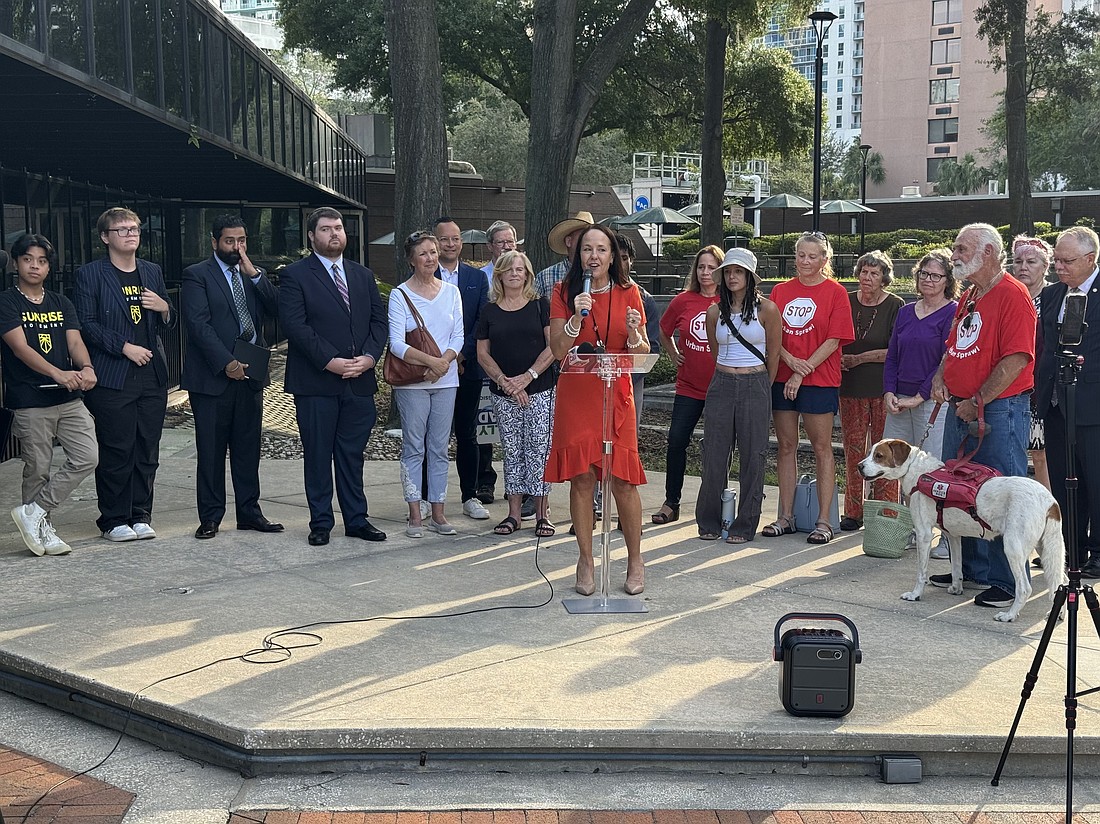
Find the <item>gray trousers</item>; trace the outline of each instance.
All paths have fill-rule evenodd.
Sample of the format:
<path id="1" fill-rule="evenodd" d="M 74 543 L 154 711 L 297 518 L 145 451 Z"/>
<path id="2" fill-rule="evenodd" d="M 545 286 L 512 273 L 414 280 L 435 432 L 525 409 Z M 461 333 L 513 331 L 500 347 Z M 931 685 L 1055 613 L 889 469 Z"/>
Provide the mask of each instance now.
<path id="1" fill-rule="evenodd" d="M 19 440 L 24 467 L 22 486 L 22 500 L 25 505 L 34 502 L 49 513 L 66 500 L 85 477 L 94 471 L 98 462 L 98 449 L 93 420 L 81 399 L 54 406 L 13 410 L 13 432 Z M 55 438 L 59 441 L 65 455 L 65 460 L 61 467 L 51 475 Z"/>
<path id="2" fill-rule="evenodd" d="M 449 466 L 448 445 L 458 387 L 438 388 L 403 387 L 393 390 L 393 397 L 397 402 L 402 424 L 402 448 L 400 462 L 401 479 L 405 502 L 414 502 L 425 498 L 432 503 L 444 503 L 446 499 Z M 421 488 L 425 463 L 427 467 L 427 491 Z"/>
<path id="3" fill-rule="evenodd" d="M 695 515 L 699 532 L 716 534 L 721 531 L 721 494 L 728 482 L 734 444 L 739 452 L 739 492 L 736 518 L 730 530 L 731 535 L 750 538 L 756 534 L 762 508 L 764 476 L 771 411 L 771 388 L 766 370 L 757 373 L 733 374 L 716 371 L 708 390 L 705 403 L 704 446 L 702 453 L 702 477 Z"/>

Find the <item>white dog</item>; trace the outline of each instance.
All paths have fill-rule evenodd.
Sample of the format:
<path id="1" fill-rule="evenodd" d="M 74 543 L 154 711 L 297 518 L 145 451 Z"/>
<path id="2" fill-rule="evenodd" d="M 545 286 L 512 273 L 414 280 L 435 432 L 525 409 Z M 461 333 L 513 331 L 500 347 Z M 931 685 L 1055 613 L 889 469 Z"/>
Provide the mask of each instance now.
<path id="1" fill-rule="evenodd" d="M 981 526 L 963 510 L 945 507 L 943 511 L 943 530 L 949 538 L 952 582 L 947 592 L 958 595 L 963 591 L 961 537 L 991 538 L 1003 535 L 1004 550 L 1015 580 L 1015 600 L 1009 608 L 995 615 L 996 621 L 1009 622 L 1014 620 L 1032 592 L 1026 566 L 1031 549 L 1040 543 L 1044 575 L 1048 577 L 1050 598 L 1053 603 L 1057 586 L 1067 583 L 1060 508 L 1051 494 L 1042 484 L 1025 477 L 993 477 L 981 486 L 976 499 L 978 514 L 993 530 L 984 534 Z M 918 573 L 915 589 L 900 596 L 903 600 L 918 601 L 926 584 L 933 526 L 937 523 L 936 502 L 915 490 L 919 476 L 944 466 L 942 461 L 904 441 L 887 439 L 876 443 L 869 454 L 859 465 L 860 473 L 867 479 L 883 478 L 900 480 L 902 492 L 908 495 L 917 539 Z"/>

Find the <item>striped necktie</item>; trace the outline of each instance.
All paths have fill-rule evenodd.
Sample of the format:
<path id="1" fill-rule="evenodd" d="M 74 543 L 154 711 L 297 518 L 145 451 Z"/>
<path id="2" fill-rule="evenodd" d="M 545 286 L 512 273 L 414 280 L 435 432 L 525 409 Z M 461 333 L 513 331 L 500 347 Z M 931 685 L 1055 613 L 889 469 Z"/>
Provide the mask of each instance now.
<path id="1" fill-rule="evenodd" d="M 339 265 L 334 263 L 331 270 L 335 284 L 347 309 L 350 311 L 350 299 L 347 284 L 340 270 Z"/>
<path id="2" fill-rule="evenodd" d="M 229 271 L 231 283 L 231 289 L 242 333 L 241 338 L 250 342 L 255 338 L 255 330 L 253 321 L 249 312 L 241 278 L 237 267 L 230 267 Z"/>

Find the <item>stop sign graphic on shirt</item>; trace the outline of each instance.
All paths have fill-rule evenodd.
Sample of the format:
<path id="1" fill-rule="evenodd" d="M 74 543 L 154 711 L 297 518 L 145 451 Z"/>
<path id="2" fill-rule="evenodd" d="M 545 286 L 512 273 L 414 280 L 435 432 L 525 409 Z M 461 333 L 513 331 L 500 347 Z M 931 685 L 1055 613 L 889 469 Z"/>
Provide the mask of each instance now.
<path id="1" fill-rule="evenodd" d="M 783 310 L 783 323 L 792 328 L 802 328 L 813 320 L 816 310 L 816 303 L 810 297 L 798 297 L 789 302 Z"/>
<path id="2" fill-rule="evenodd" d="M 700 312 L 689 322 L 689 329 L 690 333 L 696 340 L 705 345 L 707 343 L 706 322 L 706 312 Z"/>
<path id="3" fill-rule="evenodd" d="M 969 349 L 977 342 L 982 324 L 981 314 L 975 311 L 969 314 L 969 323 L 964 317 L 963 321 L 956 324 L 956 340 L 955 347 L 956 351 L 963 351 Z"/>

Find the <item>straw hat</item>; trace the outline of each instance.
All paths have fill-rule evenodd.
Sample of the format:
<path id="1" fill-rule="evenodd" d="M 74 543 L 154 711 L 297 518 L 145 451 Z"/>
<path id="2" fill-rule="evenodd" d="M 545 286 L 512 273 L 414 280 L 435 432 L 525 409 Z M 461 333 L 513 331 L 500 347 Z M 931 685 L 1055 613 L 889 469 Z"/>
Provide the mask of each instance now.
<path id="1" fill-rule="evenodd" d="M 721 269 L 732 265 L 736 265 L 740 266 L 755 276 L 757 268 L 757 259 L 754 253 L 747 249 L 738 247 L 728 250 L 718 268 Z"/>
<path id="2" fill-rule="evenodd" d="M 565 244 L 565 238 L 575 231 L 593 226 L 595 222 L 591 213 L 586 211 L 578 211 L 575 216 L 565 219 L 554 225 L 548 234 L 548 245 L 554 252 L 566 256 L 569 252 Z"/>

